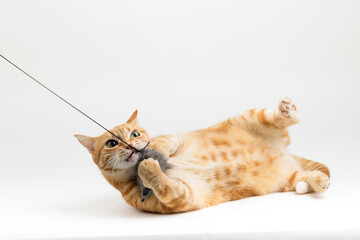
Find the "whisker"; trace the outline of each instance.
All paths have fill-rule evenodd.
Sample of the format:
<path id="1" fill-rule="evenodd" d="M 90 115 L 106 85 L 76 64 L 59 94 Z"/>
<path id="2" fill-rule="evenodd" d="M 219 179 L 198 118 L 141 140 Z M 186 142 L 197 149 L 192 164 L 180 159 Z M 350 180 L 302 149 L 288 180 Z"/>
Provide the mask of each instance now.
<path id="1" fill-rule="evenodd" d="M 111 165 L 112 163 L 113 165 L 113 161 L 108 161 L 104 168 L 106 169 L 110 167 Z"/>
<path id="2" fill-rule="evenodd" d="M 114 164 L 113 165 L 111 177 L 112 177 L 112 182 L 114 182 L 114 172 L 115 166 L 117 163 L 117 161 L 121 158 L 116 158 Z"/>

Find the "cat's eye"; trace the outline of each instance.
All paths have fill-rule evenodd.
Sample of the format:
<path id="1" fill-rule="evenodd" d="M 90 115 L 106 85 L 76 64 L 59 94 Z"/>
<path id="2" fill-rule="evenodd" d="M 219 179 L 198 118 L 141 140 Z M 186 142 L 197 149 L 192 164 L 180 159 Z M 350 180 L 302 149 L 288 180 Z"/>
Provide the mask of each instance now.
<path id="1" fill-rule="evenodd" d="M 130 138 L 136 138 L 140 136 L 140 133 L 136 130 L 134 130 L 131 134 Z"/>
<path id="2" fill-rule="evenodd" d="M 108 142 L 107 140 L 106 147 L 111 148 L 112 148 L 118 145 L 118 142 L 114 140 L 109 140 Z"/>

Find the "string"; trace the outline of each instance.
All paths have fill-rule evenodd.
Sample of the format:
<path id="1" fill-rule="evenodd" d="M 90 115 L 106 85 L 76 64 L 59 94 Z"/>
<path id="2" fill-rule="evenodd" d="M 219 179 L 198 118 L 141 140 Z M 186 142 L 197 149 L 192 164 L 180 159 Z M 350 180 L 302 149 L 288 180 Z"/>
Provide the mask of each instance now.
<path id="1" fill-rule="evenodd" d="M 145 147 L 144 147 L 140 150 L 132 146 L 121 138 L 113 133 L 102 125 L 89 116 L 79 109 L 72 104 L 56 93 L 50 89 L 42 83 L 30 75 L 12 62 L 0 54 L 0 58 L 1 57 L 9 63 L 15 67 L 30 78 L 41 86 L 60 99 L 89 119 L 102 128 L 108 132 L 116 138 L 134 150 L 138 152 L 142 152 L 149 144 L 150 142 L 147 143 Z"/>

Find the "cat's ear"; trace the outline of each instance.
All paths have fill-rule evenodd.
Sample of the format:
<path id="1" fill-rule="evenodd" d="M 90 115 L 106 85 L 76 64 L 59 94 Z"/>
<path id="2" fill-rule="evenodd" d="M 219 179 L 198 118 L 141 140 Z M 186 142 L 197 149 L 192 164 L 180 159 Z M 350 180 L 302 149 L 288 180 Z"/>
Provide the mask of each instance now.
<path id="1" fill-rule="evenodd" d="M 127 123 L 130 123 L 137 124 L 137 118 L 138 110 L 135 110 L 133 114 L 131 116 L 127 121 Z"/>
<path id="2" fill-rule="evenodd" d="M 75 134 L 74 136 L 78 139 L 78 140 L 89 152 L 91 155 L 95 150 L 95 148 L 96 138 L 86 136 L 82 135 Z"/>

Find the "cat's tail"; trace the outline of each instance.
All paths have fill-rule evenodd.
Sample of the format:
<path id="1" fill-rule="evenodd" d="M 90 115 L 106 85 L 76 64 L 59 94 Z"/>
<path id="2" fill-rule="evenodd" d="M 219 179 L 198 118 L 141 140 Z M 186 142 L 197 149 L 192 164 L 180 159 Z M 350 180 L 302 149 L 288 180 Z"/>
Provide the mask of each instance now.
<path id="1" fill-rule="evenodd" d="M 321 172 L 325 174 L 330 178 L 330 173 L 328 168 L 324 164 L 310 160 L 304 158 L 296 155 L 292 155 L 299 163 L 304 170 L 309 171 L 316 171 L 316 170 Z"/>

